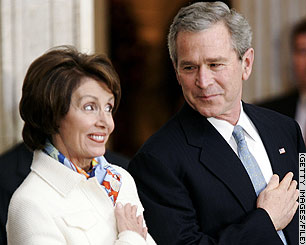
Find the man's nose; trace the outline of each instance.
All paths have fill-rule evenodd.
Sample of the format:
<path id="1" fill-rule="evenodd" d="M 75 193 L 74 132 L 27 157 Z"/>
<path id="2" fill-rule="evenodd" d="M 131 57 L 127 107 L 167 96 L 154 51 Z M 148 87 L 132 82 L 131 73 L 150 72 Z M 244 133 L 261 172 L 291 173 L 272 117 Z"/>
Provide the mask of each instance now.
<path id="1" fill-rule="evenodd" d="M 198 87 L 203 89 L 206 88 L 213 83 L 213 79 L 212 72 L 207 66 L 203 65 L 204 66 L 200 66 L 196 79 L 196 84 Z"/>

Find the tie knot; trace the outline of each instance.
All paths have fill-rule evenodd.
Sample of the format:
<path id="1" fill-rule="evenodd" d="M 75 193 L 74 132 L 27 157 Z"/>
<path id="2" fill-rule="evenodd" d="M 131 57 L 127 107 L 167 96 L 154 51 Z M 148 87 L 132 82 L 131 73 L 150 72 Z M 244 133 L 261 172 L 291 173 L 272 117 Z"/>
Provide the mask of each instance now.
<path id="1" fill-rule="evenodd" d="M 243 134 L 243 129 L 240 125 L 236 125 L 234 128 L 234 129 L 232 134 L 235 139 L 236 143 L 238 144 L 240 142 L 245 141 L 244 132 Z"/>

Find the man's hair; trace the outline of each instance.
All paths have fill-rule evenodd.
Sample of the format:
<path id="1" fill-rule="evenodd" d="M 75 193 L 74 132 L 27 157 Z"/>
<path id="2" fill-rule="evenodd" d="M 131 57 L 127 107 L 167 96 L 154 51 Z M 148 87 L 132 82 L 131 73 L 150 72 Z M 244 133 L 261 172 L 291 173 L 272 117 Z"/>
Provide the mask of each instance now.
<path id="1" fill-rule="evenodd" d="M 199 32 L 209 28 L 215 24 L 221 22 L 226 26 L 230 34 L 232 41 L 232 46 L 240 60 L 246 51 L 251 47 L 252 37 L 252 30 L 245 17 L 238 13 L 234 9 L 230 9 L 224 2 L 198 2 L 186 7 L 181 8 L 175 17 L 172 24 L 171 24 L 168 36 L 168 46 L 171 60 L 177 65 L 177 52 L 176 41 L 179 32 Z"/>
<path id="2" fill-rule="evenodd" d="M 19 107 L 21 117 L 25 122 L 22 133 L 25 144 L 32 150 L 43 149 L 46 139 L 51 137 L 51 135 L 58 133 L 59 125 L 60 121 L 69 111 L 72 93 L 81 85 L 81 79 L 85 77 L 89 77 L 107 85 L 115 97 L 114 113 L 118 107 L 121 95 L 120 80 L 109 59 L 102 55 L 89 55 L 78 52 L 73 46 L 61 46 L 52 49 L 35 60 L 30 66 L 25 77 L 22 90 L 22 96 Z"/>
<path id="3" fill-rule="evenodd" d="M 306 18 L 305 18 L 301 20 L 296 24 L 294 26 L 291 33 L 291 39 L 290 37 L 291 43 L 291 48 L 294 50 L 296 47 L 296 40 L 297 36 L 301 35 L 302 34 L 306 34 Z"/>

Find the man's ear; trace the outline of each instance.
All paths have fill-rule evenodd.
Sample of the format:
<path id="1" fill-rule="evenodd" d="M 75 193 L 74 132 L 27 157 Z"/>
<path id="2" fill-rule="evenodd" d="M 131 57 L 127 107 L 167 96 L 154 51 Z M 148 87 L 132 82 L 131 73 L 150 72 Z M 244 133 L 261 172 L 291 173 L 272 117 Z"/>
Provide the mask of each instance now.
<path id="1" fill-rule="evenodd" d="M 242 80 L 247 80 L 249 77 L 251 73 L 254 59 L 254 50 L 253 48 L 249 48 L 245 53 L 242 58 Z"/>
<path id="2" fill-rule="evenodd" d="M 177 80 L 179 84 L 180 85 L 181 85 L 180 82 L 179 76 L 176 63 L 172 60 L 172 62 L 175 72 Z"/>

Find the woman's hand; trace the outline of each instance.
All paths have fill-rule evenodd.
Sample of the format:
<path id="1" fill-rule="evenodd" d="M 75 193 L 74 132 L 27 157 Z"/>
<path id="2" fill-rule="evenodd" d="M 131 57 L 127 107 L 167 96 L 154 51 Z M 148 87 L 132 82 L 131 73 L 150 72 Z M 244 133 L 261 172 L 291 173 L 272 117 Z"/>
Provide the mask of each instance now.
<path id="1" fill-rule="evenodd" d="M 119 233 L 128 230 L 134 231 L 138 233 L 145 239 L 146 239 L 147 233 L 147 227 L 143 227 L 143 216 L 141 215 L 136 217 L 137 207 L 138 206 L 134 205 L 133 206 L 129 203 L 123 206 L 119 201 L 116 205 L 115 210 L 115 215 L 117 222 L 117 226 Z"/>

